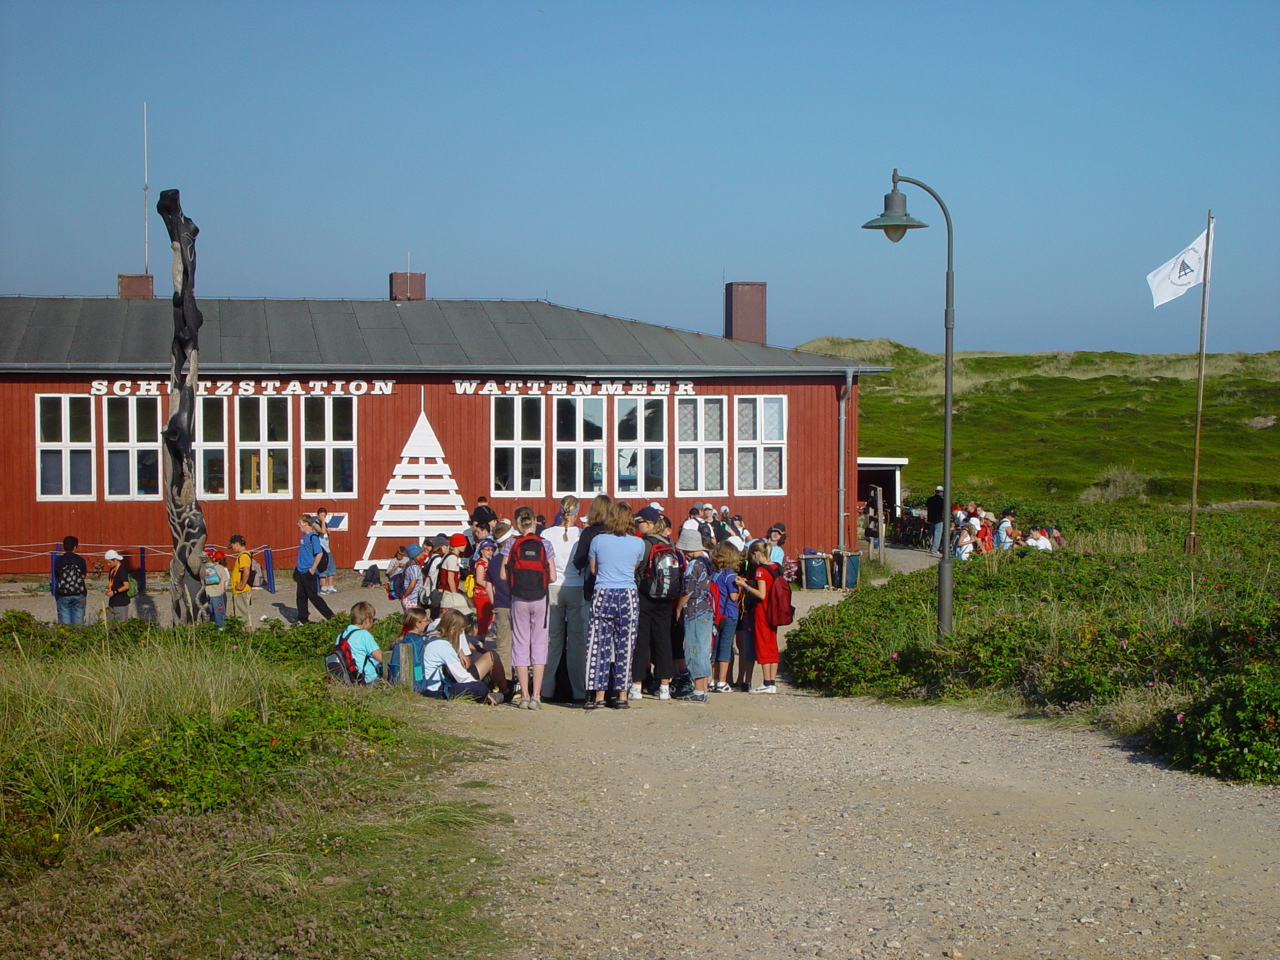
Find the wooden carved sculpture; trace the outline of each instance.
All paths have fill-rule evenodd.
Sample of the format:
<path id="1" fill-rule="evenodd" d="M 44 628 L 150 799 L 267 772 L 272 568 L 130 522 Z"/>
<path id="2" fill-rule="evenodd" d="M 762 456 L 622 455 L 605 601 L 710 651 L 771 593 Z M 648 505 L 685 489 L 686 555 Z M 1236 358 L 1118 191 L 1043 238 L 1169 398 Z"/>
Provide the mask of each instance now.
<path id="1" fill-rule="evenodd" d="M 208 618 L 203 577 L 207 529 L 197 497 L 197 471 L 192 447 L 198 367 L 198 337 L 203 318 L 195 300 L 196 239 L 199 229 L 182 211 L 178 189 L 163 190 L 156 208 L 166 225 L 173 250 L 173 335 L 168 420 L 163 435 L 162 454 L 165 482 L 165 499 L 173 547 L 170 576 L 172 610 L 174 623 L 193 623 Z"/>

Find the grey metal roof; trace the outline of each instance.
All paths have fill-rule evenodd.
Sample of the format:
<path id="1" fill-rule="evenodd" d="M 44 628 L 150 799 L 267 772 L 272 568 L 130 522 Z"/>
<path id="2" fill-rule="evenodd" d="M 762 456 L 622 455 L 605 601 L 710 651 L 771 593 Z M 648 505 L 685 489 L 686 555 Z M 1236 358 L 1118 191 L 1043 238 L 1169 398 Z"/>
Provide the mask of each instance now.
<path id="1" fill-rule="evenodd" d="M 309 373 L 361 371 L 365 373 L 528 374 L 530 367 L 545 375 L 712 377 L 722 375 L 857 375 L 882 372 L 888 368 L 596 314 L 541 301 L 476 300 L 374 301 L 289 300 L 202 300 L 201 371 L 211 373 Z M 146 300 L 0 297 L 0 371 L 159 372 L 168 370 L 173 308 L 167 298 Z"/>

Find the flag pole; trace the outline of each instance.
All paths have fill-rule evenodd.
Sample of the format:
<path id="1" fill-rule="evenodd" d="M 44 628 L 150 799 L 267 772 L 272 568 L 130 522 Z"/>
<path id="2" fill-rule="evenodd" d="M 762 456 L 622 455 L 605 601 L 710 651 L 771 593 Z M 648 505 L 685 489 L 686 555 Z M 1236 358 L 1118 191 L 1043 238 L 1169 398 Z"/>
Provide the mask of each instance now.
<path id="1" fill-rule="evenodd" d="M 1198 510 L 1198 488 L 1206 348 L 1207 314 L 1211 273 L 1211 261 L 1213 242 L 1213 215 L 1209 209 L 1207 219 L 1200 329 L 1197 380 L 1196 413 L 1193 470 L 1190 512 L 1189 532 L 1184 541 L 1184 555 L 1199 554 L 1199 545 L 1196 530 L 1196 518 Z"/>

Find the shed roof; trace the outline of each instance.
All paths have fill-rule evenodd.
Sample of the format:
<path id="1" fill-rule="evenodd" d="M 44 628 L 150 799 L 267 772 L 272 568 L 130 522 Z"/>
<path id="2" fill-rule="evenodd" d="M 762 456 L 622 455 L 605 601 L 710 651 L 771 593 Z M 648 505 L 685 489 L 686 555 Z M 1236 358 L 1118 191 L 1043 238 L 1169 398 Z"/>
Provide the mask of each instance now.
<path id="1" fill-rule="evenodd" d="M 587 312 L 542 301 L 488 300 L 360 301 L 336 300 L 202 300 L 201 370 L 213 373 L 317 373 L 321 372 L 527 374 L 531 367 L 548 375 L 650 375 L 702 377 L 726 375 L 857 375 L 881 372 L 888 368 Z M 170 300 L 0 297 L 0 371 L 167 371 L 172 333 L 172 308 Z"/>

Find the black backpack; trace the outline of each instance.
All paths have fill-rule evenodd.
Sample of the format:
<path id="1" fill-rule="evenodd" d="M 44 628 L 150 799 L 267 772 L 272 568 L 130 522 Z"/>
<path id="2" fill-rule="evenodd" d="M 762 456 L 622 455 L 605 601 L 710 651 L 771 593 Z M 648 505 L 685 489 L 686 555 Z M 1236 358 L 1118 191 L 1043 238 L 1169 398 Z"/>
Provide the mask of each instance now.
<path id="1" fill-rule="evenodd" d="M 86 594 L 86 587 L 83 573 L 73 554 L 63 554 L 58 561 L 56 572 L 55 595 L 59 597 L 79 596 Z"/>
<path id="2" fill-rule="evenodd" d="M 650 539 L 645 537 L 648 549 L 640 584 L 640 590 L 647 598 L 655 600 L 673 600 L 681 594 L 685 563 L 682 555 L 673 544 L 665 540 Z"/>

